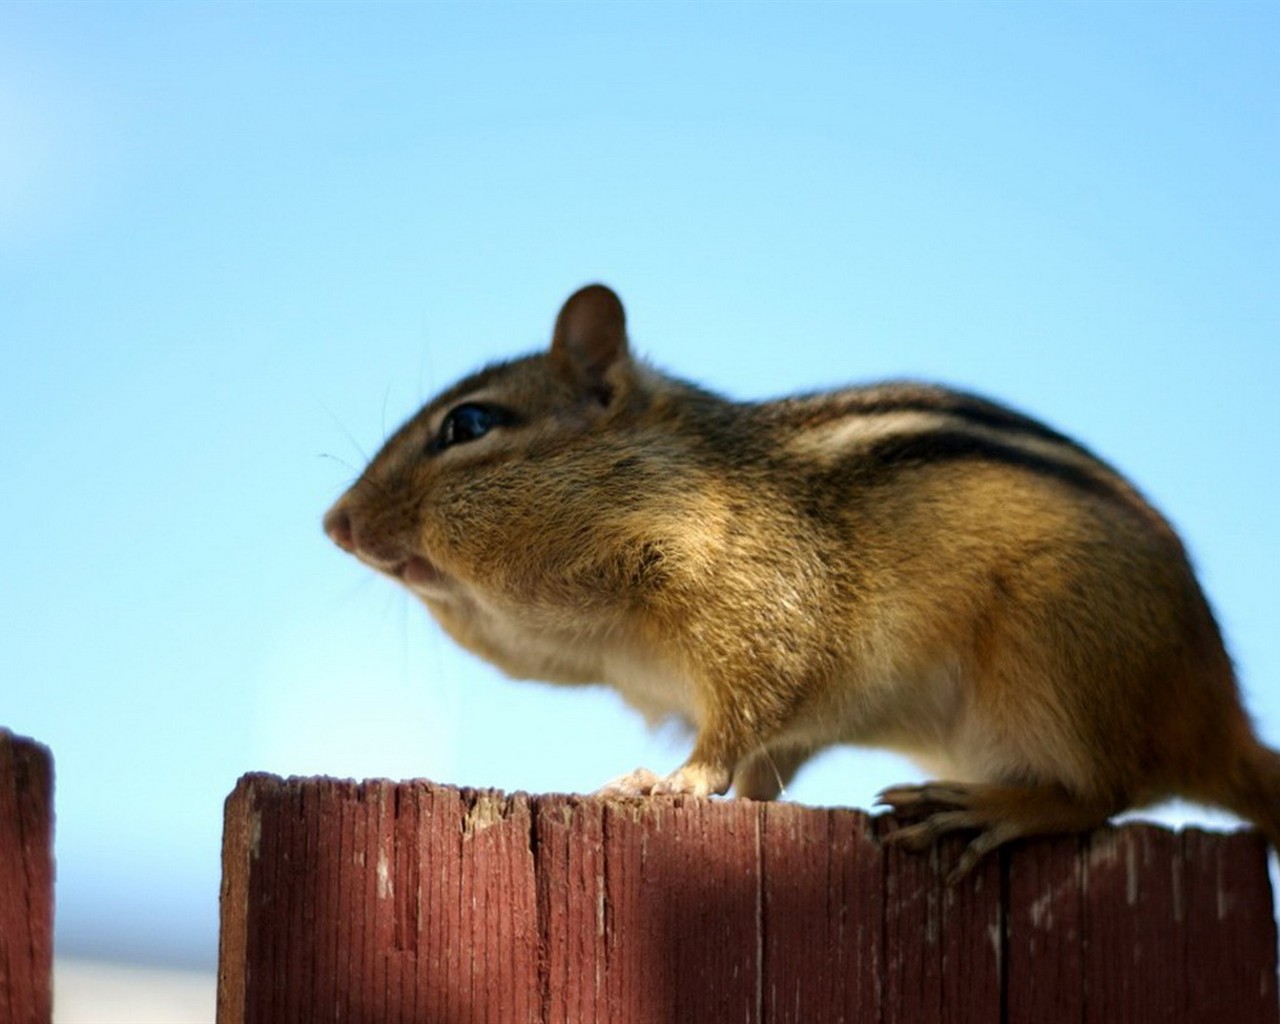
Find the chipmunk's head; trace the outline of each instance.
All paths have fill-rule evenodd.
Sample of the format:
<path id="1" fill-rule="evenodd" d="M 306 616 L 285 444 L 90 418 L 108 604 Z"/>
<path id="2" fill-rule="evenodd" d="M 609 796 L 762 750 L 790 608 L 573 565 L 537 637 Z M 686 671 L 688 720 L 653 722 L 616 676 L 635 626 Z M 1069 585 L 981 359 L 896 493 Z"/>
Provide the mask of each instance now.
<path id="1" fill-rule="evenodd" d="M 570 296 L 558 315 L 550 348 L 542 353 L 487 367 L 441 393 L 394 434 L 352 487 L 325 514 L 324 529 L 337 545 L 432 602 L 448 602 L 466 588 L 518 596 L 521 585 L 553 554 L 562 560 L 583 547 L 572 536 L 582 529 L 582 510 L 596 492 L 609 486 L 608 467 L 600 462 L 600 438 L 643 404 L 641 377 L 629 354 L 623 305 L 605 285 L 590 285 Z"/>

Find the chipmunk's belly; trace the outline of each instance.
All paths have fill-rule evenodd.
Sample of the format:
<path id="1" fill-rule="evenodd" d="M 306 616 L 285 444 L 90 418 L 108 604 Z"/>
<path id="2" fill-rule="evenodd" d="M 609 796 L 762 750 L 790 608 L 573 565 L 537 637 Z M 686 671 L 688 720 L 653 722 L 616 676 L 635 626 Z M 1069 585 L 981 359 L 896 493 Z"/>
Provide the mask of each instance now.
<path id="1" fill-rule="evenodd" d="M 656 661 L 630 651 L 608 652 L 604 658 L 605 681 L 622 696 L 630 706 L 641 712 L 651 725 L 672 717 L 694 726 L 698 725 L 702 717 L 692 687 L 682 676 Z"/>
<path id="2" fill-rule="evenodd" d="M 850 688 L 861 695 L 846 706 L 844 742 L 890 749 L 911 759 L 932 777 L 957 782 L 1012 782 L 1046 779 L 1070 779 L 1075 768 L 1056 749 L 1054 732 L 1026 709 L 1005 709 L 1004 717 L 994 717 L 990 708 L 975 699 L 975 684 L 957 660 L 944 659 L 928 667 L 886 676 L 861 688 Z"/>
<path id="3" fill-rule="evenodd" d="M 957 665 L 945 659 L 929 665 L 902 666 L 884 665 L 857 683 L 844 688 L 847 698 L 839 713 L 830 720 L 839 723 L 840 734 L 833 741 L 892 750 L 906 756 L 929 772 L 958 781 L 973 781 L 983 773 L 982 739 L 976 731 L 958 728 L 968 713 L 967 688 Z"/>

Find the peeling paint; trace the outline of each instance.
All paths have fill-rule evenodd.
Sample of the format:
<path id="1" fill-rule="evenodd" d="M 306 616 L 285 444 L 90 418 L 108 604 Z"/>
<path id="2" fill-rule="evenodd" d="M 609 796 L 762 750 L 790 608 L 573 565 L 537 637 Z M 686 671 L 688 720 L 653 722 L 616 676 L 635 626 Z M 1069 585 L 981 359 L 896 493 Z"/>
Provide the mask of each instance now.
<path id="1" fill-rule="evenodd" d="M 1126 901 L 1129 906 L 1136 906 L 1138 902 L 1140 875 L 1135 844 L 1127 843 L 1125 851 L 1126 885 Z"/>
<path id="2" fill-rule="evenodd" d="M 476 793 L 473 803 L 467 810 L 463 823 L 463 835 L 470 838 L 505 820 L 506 802 L 502 796 L 488 792 Z"/>
<path id="3" fill-rule="evenodd" d="M 1217 920 L 1224 921 L 1230 916 L 1236 902 L 1235 897 L 1227 891 L 1226 886 L 1219 880 L 1216 893 L 1216 908 Z"/>
<path id="4" fill-rule="evenodd" d="M 376 872 L 377 882 L 377 895 L 379 899 L 385 900 L 392 896 L 394 889 L 390 873 L 386 850 L 379 848 L 377 856 Z"/>
<path id="5" fill-rule="evenodd" d="M 1030 918 L 1033 926 L 1049 930 L 1054 927 L 1054 921 L 1053 906 L 1056 894 L 1053 890 L 1045 893 L 1033 901 L 1030 908 Z"/>
<path id="6" fill-rule="evenodd" d="M 1088 852 L 1088 864 L 1089 868 L 1113 865 L 1119 858 L 1118 845 L 1115 832 L 1108 830 L 1107 831 L 1094 833 L 1090 838 Z"/>

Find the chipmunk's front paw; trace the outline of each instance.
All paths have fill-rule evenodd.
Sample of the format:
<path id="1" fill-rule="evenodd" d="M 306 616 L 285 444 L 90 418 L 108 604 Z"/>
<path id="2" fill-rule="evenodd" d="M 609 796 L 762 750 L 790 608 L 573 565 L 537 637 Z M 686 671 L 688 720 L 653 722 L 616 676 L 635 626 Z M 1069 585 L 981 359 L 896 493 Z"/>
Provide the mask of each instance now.
<path id="1" fill-rule="evenodd" d="M 651 795 L 685 795 L 700 797 L 722 794 L 727 791 L 731 780 L 729 771 L 699 764 L 687 764 L 666 776 L 659 776 L 649 770 L 640 768 L 609 783 L 596 792 L 598 796 L 621 798 Z"/>
<path id="2" fill-rule="evenodd" d="M 653 792 L 656 784 L 661 781 L 662 777 L 645 768 L 639 768 L 609 782 L 597 790 L 595 796 L 610 798 L 631 798 L 645 796 Z"/>
<path id="3" fill-rule="evenodd" d="M 653 794 L 686 795 L 697 797 L 706 797 L 727 793 L 731 780 L 731 773 L 723 769 L 699 763 L 685 765 L 656 783 L 652 790 Z"/>

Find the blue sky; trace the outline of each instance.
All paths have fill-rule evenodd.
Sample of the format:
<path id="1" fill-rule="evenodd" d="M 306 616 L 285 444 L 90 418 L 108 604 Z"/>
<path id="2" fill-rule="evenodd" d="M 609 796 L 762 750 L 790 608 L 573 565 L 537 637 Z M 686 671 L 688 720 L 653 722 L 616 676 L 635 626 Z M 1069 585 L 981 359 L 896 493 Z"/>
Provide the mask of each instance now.
<path id="1" fill-rule="evenodd" d="M 0 510 L 0 724 L 50 743 L 58 760 L 58 942 L 65 953 L 213 963 L 221 803 L 242 771 L 406 777 L 531 790 L 587 790 L 639 764 L 666 770 L 686 753 L 680 736 L 650 733 L 611 696 L 508 682 L 452 647 L 411 600 L 327 544 L 318 519 L 388 432 L 437 389 L 480 363 L 544 345 L 559 302 L 580 283 L 603 278 L 627 301 L 636 348 L 664 368 L 746 398 L 904 374 L 948 381 L 998 396 L 1076 435 L 1132 475 L 1182 530 L 1225 627 L 1262 734 L 1280 745 L 1280 643 L 1271 581 L 1280 565 L 1276 448 L 1280 440 L 1279 5 L 1215 4 L 4 4 L 0 9 L 0 476 L 7 484 Z M 859 752 L 828 757 L 793 785 L 796 800 L 866 805 L 880 786 L 916 776 L 896 758 Z"/>

